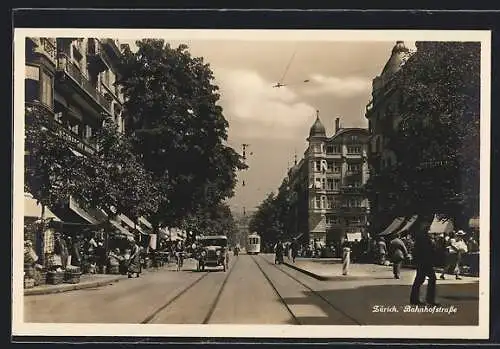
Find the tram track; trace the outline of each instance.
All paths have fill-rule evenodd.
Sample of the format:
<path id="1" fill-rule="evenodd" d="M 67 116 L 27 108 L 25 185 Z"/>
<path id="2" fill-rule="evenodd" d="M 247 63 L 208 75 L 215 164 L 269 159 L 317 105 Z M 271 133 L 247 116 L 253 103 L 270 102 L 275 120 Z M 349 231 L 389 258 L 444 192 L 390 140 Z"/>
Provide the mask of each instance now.
<path id="1" fill-rule="evenodd" d="M 265 258 L 261 257 L 259 259 L 263 260 L 269 265 L 273 267 L 290 278 L 316 296 L 331 307 L 335 311 L 339 313 L 343 316 L 349 319 L 358 325 L 364 325 L 364 324 L 348 314 L 343 310 L 333 304 L 326 298 L 303 282 L 294 276 L 271 262 Z M 259 264 L 254 257 L 254 261 L 257 265 L 265 277 L 280 299 L 292 316 L 297 323 L 301 324 L 299 319 L 295 315 L 290 308 L 284 299 L 280 294 L 276 287 L 267 274 Z"/>
<path id="2" fill-rule="evenodd" d="M 203 275 L 192 282 L 175 295 L 173 298 L 169 299 L 166 303 L 159 307 L 148 316 L 144 320 L 139 323 L 143 324 L 147 324 L 151 323 L 164 311 L 175 304 L 176 301 L 178 300 L 197 285 L 204 279 L 214 272 L 212 271 L 206 271 Z M 228 270 L 220 288 L 219 289 L 216 296 L 209 309 L 202 323 L 204 324 L 208 324 L 216 308 L 221 296 L 225 286 L 231 274 L 233 269 L 236 265 L 238 261 L 238 258 L 235 258 L 234 264 L 230 266 L 229 270 Z"/>
<path id="3" fill-rule="evenodd" d="M 281 302 L 285 307 L 296 324 L 300 325 L 302 324 L 298 318 L 295 315 L 279 292 L 276 287 L 267 274 L 256 260 L 257 256 L 252 256 L 252 259 L 262 274 L 274 291 L 277 296 Z"/>
<path id="4" fill-rule="evenodd" d="M 216 308 L 221 296 L 225 286 L 234 268 L 238 262 L 239 258 L 235 258 L 236 260 L 233 265 L 231 265 L 223 282 L 217 294 L 215 299 L 210 308 L 203 322 L 203 324 L 208 324 Z"/>

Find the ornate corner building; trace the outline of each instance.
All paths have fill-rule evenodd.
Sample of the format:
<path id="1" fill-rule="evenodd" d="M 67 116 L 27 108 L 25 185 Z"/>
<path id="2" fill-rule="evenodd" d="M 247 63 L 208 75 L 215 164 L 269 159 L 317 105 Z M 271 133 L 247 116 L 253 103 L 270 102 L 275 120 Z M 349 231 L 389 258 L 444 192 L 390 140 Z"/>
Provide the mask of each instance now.
<path id="1" fill-rule="evenodd" d="M 363 188 L 368 178 L 367 152 L 369 136 L 368 130 L 363 128 L 343 128 L 340 123 L 340 118 L 335 119 L 335 132 L 331 137 L 327 137 L 325 128 L 320 119 L 318 114 L 316 120 L 310 129 L 308 140 L 309 144 L 302 160 L 289 170 L 288 175 L 290 186 L 297 196 L 293 210 L 297 227 L 297 233 L 303 237 L 307 236 L 310 243 L 317 241 L 324 244 L 337 242 L 346 237 L 351 240 L 360 240 L 366 231 L 367 214 L 369 210 L 368 201 L 364 195 Z"/>

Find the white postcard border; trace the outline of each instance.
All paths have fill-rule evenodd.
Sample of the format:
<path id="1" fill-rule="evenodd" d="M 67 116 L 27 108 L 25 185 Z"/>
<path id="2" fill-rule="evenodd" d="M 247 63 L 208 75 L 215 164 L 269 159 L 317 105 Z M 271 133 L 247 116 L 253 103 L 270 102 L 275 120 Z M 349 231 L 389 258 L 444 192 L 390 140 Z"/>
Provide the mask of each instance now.
<path id="1" fill-rule="evenodd" d="M 409 338 L 432 339 L 485 339 L 489 338 L 490 284 L 489 254 L 483 251 L 490 251 L 490 170 L 491 32 L 484 30 L 459 31 L 455 30 L 225 30 L 122 29 L 18 28 L 14 32 L 14 66 L 13 187 L 12 281 L 12 334 L 20 336 L 114 336 L 137 337 L 210 337 L 285 338 Z M 271 41 L 394 41 L 403 39 L 417 41 L 481 41 L 481 135 L 480 232 L 480 244 L 482 252 L 480 256 L 479 305 L 479 326 L 349 326 L 241 325 L 165 325 L 101 324 L 55 324 L 24 323 L 23 318 L 24 309 L 23 298 L 23 243 L 24 143 L 24 94 L 25 54 L 24 39 L 30 36 L 59 37 L 111 37 L 119 39 L 139 39 L 145 37 L 164 37 L 174 40 L 248 40 Z"/>

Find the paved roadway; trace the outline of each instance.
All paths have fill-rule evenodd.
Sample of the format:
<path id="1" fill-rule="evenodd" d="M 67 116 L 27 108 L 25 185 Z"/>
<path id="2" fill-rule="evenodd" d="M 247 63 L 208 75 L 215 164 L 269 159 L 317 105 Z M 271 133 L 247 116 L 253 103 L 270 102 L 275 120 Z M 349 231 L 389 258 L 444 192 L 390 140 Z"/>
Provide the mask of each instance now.
<path id="1" fill-rule="evenodd" d="M 179 272 L 167 270 L 144 274 L 140 278 L 123 280 L 111 285 L 56 294 L 29 296 L 24 296 L 25 322 L 89 323 L 208 324 L 282 324 L 335 325 L 478 325 L 478 283 L 474 281 L 438 280 L 438 301 L 444 306 L 454 305 L 458 312 L 451 314 L 410 313 L 404 312 L 415 271 L 405 269 L 400 280 L 393 279 L 389 268 L 374 269 L 369 265 L 356 267 L 368 270 L 360 277 L 339 278 L 327 281 L 319 281 L 284 265 L 275 266 L 271 255 L 241 256 L 231 258 L 229 271 L 196 272 L 194 261 L 187 260 L 184 269 Z M 395 305 L 399 312 L 373 312 L 374 305 L 385 306 Z"/>

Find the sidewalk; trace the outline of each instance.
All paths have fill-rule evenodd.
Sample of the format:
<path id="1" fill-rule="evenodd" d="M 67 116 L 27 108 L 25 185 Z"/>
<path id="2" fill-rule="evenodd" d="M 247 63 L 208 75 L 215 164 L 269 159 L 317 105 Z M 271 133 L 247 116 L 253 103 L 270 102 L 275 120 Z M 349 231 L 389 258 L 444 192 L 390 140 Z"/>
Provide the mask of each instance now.
<path id="1" fill-rule="evenodd" d="M 55 285 L 47 284 L 42 285 L 27 289 L 24 289 L 24 296 L 51 294 L 83 289 L 99 287 L 109 285 L 120 281 L 121 280 L 128 279 L 128 275 L 104 274 L 82 274 L 78 284 L 72 284 L 64 283 Z M 164 271 L 176 271 L 176 264 L 171 263 L 158 268 L 151 267 L 147 269 L 143 269 L 143 274 Z"/>
<path id="2" fill-rule="evenodd" d="M 350 263 L 348 275 L 344 276 L 342 274 L 342 264 L 340 258 L 317 259 L 301 258 L 297 258 L 295 263 L 285 258 L 284 265 L 303 273 L 320 281 L 345 279 L 349 279 L 353 280 L 362 278 L 373 277 L 374 273 L 381 275 L 387 275 L 388 278 L 392 277 L 392 266 L 387 266 L 375 264 L 355 263 Z M 473 279 L 477 280 L 480 278 L 470 275 L 463 274 L 468 279 Z M 442 270 L 442 268 L 435 268 L 437 276 L 438 277 Z M 411 266 L 404 266 L 403 268 L 407 270 L 414 270 L 415 268 Z M 448 274 L 448 280 L 450 277 Z"/>

